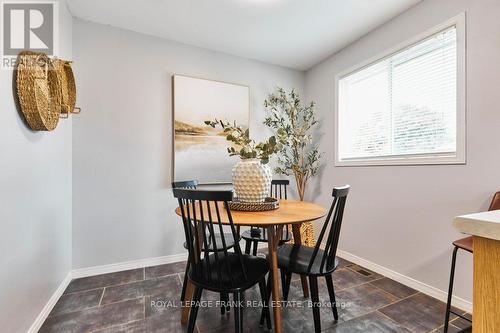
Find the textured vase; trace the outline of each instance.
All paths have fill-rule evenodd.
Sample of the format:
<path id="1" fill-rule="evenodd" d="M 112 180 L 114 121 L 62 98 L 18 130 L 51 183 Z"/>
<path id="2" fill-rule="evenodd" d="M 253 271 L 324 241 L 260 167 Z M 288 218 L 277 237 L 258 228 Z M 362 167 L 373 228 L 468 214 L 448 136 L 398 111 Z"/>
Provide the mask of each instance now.
<path id="1" fill-rule="evenodd" d="M 259 159 L 242 159 L 232 168 L 232 176 L 234 188 L 238 200 L 245 202 L 263 202 L 269 194 L 272 177 L 272 172 L 270 167 L 266 164 L 262 164 Z"/>

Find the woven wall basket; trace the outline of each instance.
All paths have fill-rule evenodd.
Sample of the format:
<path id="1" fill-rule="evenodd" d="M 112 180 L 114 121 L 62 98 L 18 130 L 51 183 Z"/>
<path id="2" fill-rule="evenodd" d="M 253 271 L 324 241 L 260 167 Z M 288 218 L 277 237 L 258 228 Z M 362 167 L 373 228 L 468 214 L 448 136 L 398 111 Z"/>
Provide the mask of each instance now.
<path id="1" fill-rule="evenodd" d="M 75 112 L 76 98 L 76 87 L 74 75 L 71 66 L 71 62 L 65 60 L 57 59 L 53 61 L 53 64 L 60 82 L 62 102 L 61 103 L 61 114 L 67 117 L 71 113 L 76 113 L 80 112 L 78 107 L 78 112 Z"/>
<path id="2" fill-rule="evenodd" d="M 16 79 L 17 93 L 21 110 L 30 128 L 34 130 L 43 131 L 50 131 L 56 128 L 60 117 L 62 99 L 61 92 L 61 85 L 59 79 L 51 61 L 46 54 L 27 51 L 19 53 L 16 74 Z"/>

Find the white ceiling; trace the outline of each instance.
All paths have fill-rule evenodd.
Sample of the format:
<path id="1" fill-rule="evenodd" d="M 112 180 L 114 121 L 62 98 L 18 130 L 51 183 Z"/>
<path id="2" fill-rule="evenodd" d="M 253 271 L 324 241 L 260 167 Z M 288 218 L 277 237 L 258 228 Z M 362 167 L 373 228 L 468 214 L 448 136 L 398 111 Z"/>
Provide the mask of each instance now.
<path id="1" fill-rule="evenodd" d="M 346 46 L 370 31 L 414 5 L 422 0 L 140 0 L 67 0 L 72 14 L 80 18 L 209 49 L 301 70 L 305 70 Z"/>

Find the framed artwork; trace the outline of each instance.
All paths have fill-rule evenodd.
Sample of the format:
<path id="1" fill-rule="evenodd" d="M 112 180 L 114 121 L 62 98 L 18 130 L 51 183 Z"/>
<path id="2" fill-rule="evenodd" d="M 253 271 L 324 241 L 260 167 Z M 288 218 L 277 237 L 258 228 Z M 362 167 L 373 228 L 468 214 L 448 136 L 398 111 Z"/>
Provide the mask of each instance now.
<path id="1" fill-rule="evenodd" d="M 237 162 L 238 157 L 230 157 L 227 152 L 228 142 L 220 129 L 215 129 L 204 124 L 204 120 L 211 120 L 215 118 L 226 121 L 234 121 L 239 125 L 248 128 L 249 124 L 249 87 L 241 85 L 174 74 L 173 79 L 173 148 L 174 154 L 173 161 L 173 180 L 178 181 L 196 179 L 203 184 L 231 183 L 231 174 L 232 168 Z"/>

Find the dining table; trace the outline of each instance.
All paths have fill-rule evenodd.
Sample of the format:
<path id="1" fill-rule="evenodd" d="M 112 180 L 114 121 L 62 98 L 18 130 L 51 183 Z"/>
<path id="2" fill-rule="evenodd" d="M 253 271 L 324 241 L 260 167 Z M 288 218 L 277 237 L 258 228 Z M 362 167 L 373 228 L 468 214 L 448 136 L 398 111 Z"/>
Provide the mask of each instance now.
<path id="1" fill-rule="evenodd" d="M 281 309 L 278 272 L 278 259 L 277 252 L 283 230 L 286 225 L 291 225 L 292 229 L 294 244 L 302 244 L 300 228 L 302 223 L 315 221 L 325 216 L 327 211 L 323 206 L 310 202 L 294 200 L 279 200 L 279 208 L 274 210 L 262 211 L 241 211 L 231 210 L 230 213 L 235 227 L 241 226 L 266 228 L 268 237 L 268 258 L 270 265 L 272 299 L 271 306 L 273 310 L 274 324 L 274 330 L 278 333 L 282 332 Z M 188 304 L 192 300 L 194 289 L 193 284 L 188 281 L 185 296 L 183 303 Z M 304 297 L 309 296 L 307 277 L 301 276 L 302 286 Z M 182 308 L 181 323 L 187 323 L 190 308 L 187 306 Z M 221 222 L 224 224 L 229 224 L 229 219 L 226 213 L 225 209 L 221 209 Z M 181 210 L 179 207 L 175 209 L 177 215 L 181 216 Z M 201 216 L 208 216 L 208 214 L 204 214 Z"/>

